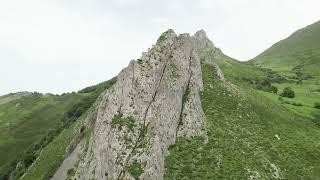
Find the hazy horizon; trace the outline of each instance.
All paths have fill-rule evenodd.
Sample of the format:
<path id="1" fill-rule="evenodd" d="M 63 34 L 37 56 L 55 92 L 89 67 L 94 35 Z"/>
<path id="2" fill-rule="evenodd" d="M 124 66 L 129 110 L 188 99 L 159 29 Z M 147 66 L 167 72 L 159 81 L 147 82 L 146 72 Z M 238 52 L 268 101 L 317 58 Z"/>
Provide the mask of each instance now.
<path id="1" fill-rule="evenodd" d="M 142 52 L 147 51 L 156 41 L 160 34 L 168 29 L 174 29 L 177 34 L 184 33 L 194 34 L 198 29 L 204 29 L 211 41 L 226 54 L 238 60 L 248 60 L 256 56 L 278 41 L 287 37 L 295 31 L 320 20 L 319 2 L 315 0 L 309 0 L 308 3 L 296 0 L 263 0 L 258 2 L 253 0 L 244 0 L 240 2 L 235 0 L 218 0 L 214 1 L 206 0 L 195 1 L 189 0 L 167 0 L 161 1 L 133 0 L 110 0 L 106 1 L 94 0 L 70 0 L 66 1 L 58 0 L 32 0 L 28 1 L 18 0 L 0 2 L 0 57 L 1 61 L 0 82 L 0 95 L 22 91 L 36 91 L 44 93 L 59 93 L 75 91 L 107 80 L 117 75 L 121 69 L 127 66 L 130 60 L 139 58 Z"/>

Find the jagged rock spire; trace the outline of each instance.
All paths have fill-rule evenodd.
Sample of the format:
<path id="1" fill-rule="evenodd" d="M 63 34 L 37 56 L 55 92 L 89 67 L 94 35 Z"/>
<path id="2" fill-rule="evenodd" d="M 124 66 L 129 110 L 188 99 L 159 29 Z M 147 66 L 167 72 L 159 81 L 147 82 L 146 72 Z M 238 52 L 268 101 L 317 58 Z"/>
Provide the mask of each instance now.
<path id="1" fill-rule="evenodd" d="M 90 144 L 84 159 L 80 163 L 76 173 L 77 179 L 133 179 L 138 177 L 142 179 L 163 179 L 164 171 L 164 159 L 168 152 L 168 147 L 173 144 L 178 136 L 188 137 L 199 136 L 206 137 L 205 123 L 199 93 L 203 89 L 201 63 L 215 63 L 214 55 L 215 49 L 211 41 L 206 37 L 206 33 L 202 29 L 193 36 L 186 34 L 176 35 L 174 31 L 169 29 L 160 36 L 155 46 L 145 53 L 136 61 L 131 61 L 128 67 L 121 71 L 114 86 L 103 94 L 102 100 L 99 106 L 94 132 L 90 140 Z M 139 169 L 140 175 L 131 173 L 132 168 Z"/>

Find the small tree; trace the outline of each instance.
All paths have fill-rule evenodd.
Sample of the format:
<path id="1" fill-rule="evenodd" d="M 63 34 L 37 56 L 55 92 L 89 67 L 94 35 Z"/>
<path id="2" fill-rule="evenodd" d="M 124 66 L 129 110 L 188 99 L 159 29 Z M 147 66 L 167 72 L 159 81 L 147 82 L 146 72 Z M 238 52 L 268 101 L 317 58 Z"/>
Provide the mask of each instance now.
<path id="1" fill-rule="evenodd" d="M 277 94 L 278 90 L 278 88 L 274 86 L 271 86 L 270 88 L 272 93 Z"/>
<path id="2" fill-rule="evenodd" d="M 290 87 L 286 87 L 285 89 L 284 87 L 282 94 L 281 92 L 280 96 L 290 98 L 294 98 L 295 97 L 295 93 L 294 92 Z"/>

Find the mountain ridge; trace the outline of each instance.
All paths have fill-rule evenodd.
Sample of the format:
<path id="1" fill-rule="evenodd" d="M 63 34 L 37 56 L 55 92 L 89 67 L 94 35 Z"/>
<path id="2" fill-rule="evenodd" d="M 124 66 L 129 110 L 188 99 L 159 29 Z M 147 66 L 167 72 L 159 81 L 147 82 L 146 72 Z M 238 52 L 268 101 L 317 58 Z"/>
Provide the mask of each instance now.
<path id="1" fill-rule="evenodd" d="M 318 70 L 314 68 L 314 66 L 319 67 L 320 65 L 320 42 L 320 21 L 318 21 L 301 29 L 295 32 L 288 37 L 276 43 L 253 59 L 248 62 L 252 63 L 263 67 L 270 68 L 280 71 L 285 71 L 294 73 L 298 71 L 302 73 L 307 74 L 318 76 L 320 75 Z"/>
<path id="2" fill-rule="evenodd" d="M 167 153 L 167 148 L 174 143 L 176 137 L 181 136 L 191 137 L 196 136 L 206 137 L 204 127 L 203 114 L 200 103 L 200 98 L 198 93 L 202 87 L 201 72 L 200 61 L 206 61 L 213 64 L 215 63 L 201 54 L 204 53 L 214 54 L 214 47 L 211 41 L 207 39 L 204 31 L 199 31 L 193 36 L 186 34 L 176 35 L 173 30 L 168 30 L 161 35 L 157 41 L 156 45 L 146 53 L 137 61 L 131 61 L 128 67 L 121 71 L 118 76 L 118 80 L 112 89 L 104 95 L 102 102 L 99 106 L 93 139 L 95 143 L 89 146 L 88 152 L 84 161 L 80 163 L 79 168 L 76 172 L 76 178 L 96 178 L 100 179 L 105 177 L 110 178 L 130 179 L 139 177 L 143 179 L 162 179 L 164 175 L 164 157 Z M 100 164 L 102 158 L 107 163 L 102 166 Z M 135 174 L 136 167 L 140 170 L 140 174 Z M 105 142 L 101 137 L 107 137 L 108 141 Z M 107 151 L 105 155 L 100 154 Z M 92 174 L 87 173 L 89 169 Z"/>
<path id="3" fill-rule="evenodd" d="M 20 178 L 25 180 L 44 179 L 188 179 L 213 179 L 217 178 L 238 179 L 313 179 L 319 177 L 319 140 L 320 130 L 314 120 L 293 111 L 285 98 L 278 99 L 278 93 L 257 90 L 257 85 L 268 86 L 295 83 L 296 81 L 282 75 L 272 69 L 256 66 L 251 63 L 240 62 L 227 56 L 208 39 L 204 30 L 199 30 L 193 35 L 186 33 L 178 35 L 170 28 L 160 36 L 153 47 L 144 52 L 139 59 L 131 61 L 128 66 L 121 71 L 116 78 L 101 84 L 83 89 L 74 95 L 89 96 L 89 104 L 85 103 L 84 109 L 80 106 L 73 107 L 66 114 L 77 115 L 59 134 L 36 154 L 36 158 Z M 22 167 L 18 162 L 14 174 Z M 307 108 L 303 104 L 300 108 Z M 298 99 L 301 94 L 297 93 Z"/>

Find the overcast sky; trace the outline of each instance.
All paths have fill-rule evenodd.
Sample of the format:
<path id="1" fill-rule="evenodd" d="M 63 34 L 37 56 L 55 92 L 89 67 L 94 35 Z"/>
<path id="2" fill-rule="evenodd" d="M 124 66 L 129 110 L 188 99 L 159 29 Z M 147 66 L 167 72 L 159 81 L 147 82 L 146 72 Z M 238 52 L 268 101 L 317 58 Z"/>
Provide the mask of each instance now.
<path id="1" fill-rule="evenodd" d="M 192 34 L 199 29 L 204 29 L 211 40 L 228 55 L 240 60 L 247 60 L 254 57 L 276 42 L 288 36 L 296 30 L 312 23 L 320 20 L 320 0 L 156 0 L 20 0 L 0 0 L 0 94 L 6 94 L 10 92 L 25 91 L 34 91 L 56 93 L 75 91 L 87 86 L 107 80 L 117 75 L 120 70 L 128 65 L 129 61 L 140 57 L 141 53 L 154 44 L 160 34 L 171 27 L 178 33 L 188 32 Z"/>

